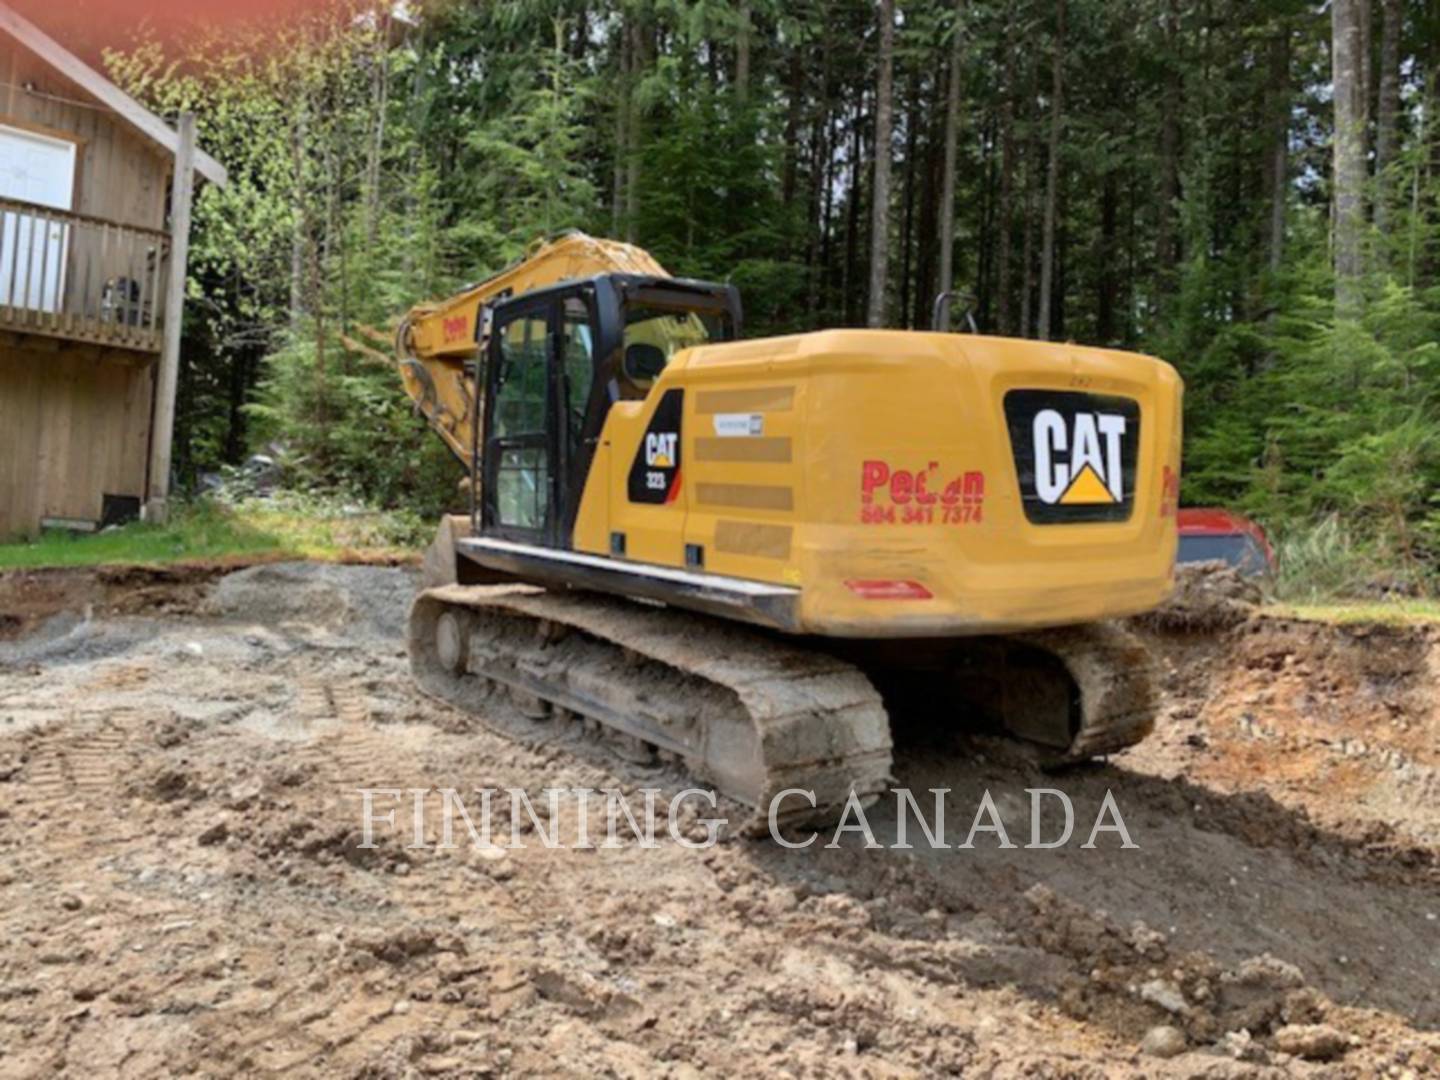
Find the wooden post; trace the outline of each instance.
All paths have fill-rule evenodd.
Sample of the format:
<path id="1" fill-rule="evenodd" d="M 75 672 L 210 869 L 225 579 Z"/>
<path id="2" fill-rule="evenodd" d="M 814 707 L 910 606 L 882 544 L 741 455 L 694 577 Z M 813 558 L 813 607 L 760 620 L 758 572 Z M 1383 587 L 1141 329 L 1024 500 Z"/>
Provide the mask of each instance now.
<path id="1" fill-rule="evenodd" d="M 172 190 L 170 263 L 165 295 L 163 339 L 150 445 L 149 490 L 146 511 L 147 520 L 162 523 L 167 519 L 183 310 L 187 273 L 188 249 L 193 191 L 196 120 L 193 112 L 180 113 L 178 124 L 179 141 L 176 154 Z"/>

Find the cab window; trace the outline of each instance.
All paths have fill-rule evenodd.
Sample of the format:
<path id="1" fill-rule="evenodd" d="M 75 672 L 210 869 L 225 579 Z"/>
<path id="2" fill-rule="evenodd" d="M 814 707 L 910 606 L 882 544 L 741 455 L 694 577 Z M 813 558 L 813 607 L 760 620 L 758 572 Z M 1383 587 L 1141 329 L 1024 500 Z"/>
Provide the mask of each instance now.
<path id="1" fill-rule="evenodd" d="M 499 344 L 500 357 L 495 389 L 493 441 L 507 440 L 504 445 L 492 445 L 490 451 L 495 461 L 496 522 L 504 527 L 537 532 L 545 526 L 548 503 L 550 465 L 546 439 L 548 321 L 543 313 L 514 319 L 502 328 Z"/>
<path id="2" fill-rule="evenodd" d="M 659 372 L 680 350 L 726 339 L 723 313 L 690 311 L 654 305 L 636 304 L 625 307 L 623 343 L 626 355 L 644 358 L 640 370 Z M 634 399 L 646 396 L 653 379 L 622 379 L 622 398 Z"/>
<path id="3" fill-rule="evenodd" d="M 589 305 L 581 297 L 570 297 L 565 301 L 562 316 L 562 360 L 567 398 L 565 412 L 572 444 L 577 443 L 581 434 L 594 377 L 594 340 Z"/>
<path id="4" fill-rule="evenodd" d="M 503 328 L 500 347 L 501 365 L 498 377 L 495 428 L 494 435 L 501 437 L 545 431 L 546 377 L 546 353 L 548 345 L 548 328 L 544 315 L 515 319 Z"/>

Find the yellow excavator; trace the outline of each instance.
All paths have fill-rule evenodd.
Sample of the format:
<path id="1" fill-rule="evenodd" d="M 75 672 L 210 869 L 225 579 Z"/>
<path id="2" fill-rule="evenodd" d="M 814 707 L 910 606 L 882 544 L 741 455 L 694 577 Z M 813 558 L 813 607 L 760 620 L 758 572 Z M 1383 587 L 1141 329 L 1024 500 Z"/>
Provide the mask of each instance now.
<path id="1" fill-rule="evenodd" d="M 537 243 L 513 266 L 445 301 L 416 306 L 399 327 L 395 349 L 406 392 L 468 471 L 471 512 L 442 522 L 408 626 L 412 671 L 425 692 L 485 715 L 500 691 L 537 723 L 578 721 L 644 757 L 658 755 L 761 814 L 782 789 L 814 791 L 816 806 L 792 798 L 779 822 L 833 819 L 853 791 L 864 801 L 886 788 L 892 765 L 892 720 L 1009 734 L 1032 745 L 1044 763 L 1073 763 L 1127 748 L 1153 729 L 1158 689 L 1147 649 L 1113 619 L 1151 610 L 1172 590 L 1181 440 L 1181 379 L 1166 362 L 1133 353 L 962 333 L 843 329 L 743 341 L 740 298 L 734 286 L 672 277 L 641 248 L 571 232 Z"/>

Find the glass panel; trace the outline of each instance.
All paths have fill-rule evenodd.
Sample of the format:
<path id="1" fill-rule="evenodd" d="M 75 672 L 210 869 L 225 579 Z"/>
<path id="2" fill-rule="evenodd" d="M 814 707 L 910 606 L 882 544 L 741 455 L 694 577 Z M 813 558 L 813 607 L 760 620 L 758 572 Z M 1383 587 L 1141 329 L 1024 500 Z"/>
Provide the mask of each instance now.
<path id="1" fill-rule="evenodd" d="M 546 451 L 539 447 L 506 450 L 502 452 L 497 473 L 497 512 L 500 525 L 538 530 L 544 527 L 548 488 L 548 468 Z"/>
<path id="2" fill-rule="evenodd" d="M 625 307 L 624 349 L 628 350 L 632 345 L 653 346 L 661 351 L 667 364 L 679 350 L 724 339 L 724 315 L 719 312 L 696 312 L 650 305 L 636 304 Z M 624 396 L 635 396 L 627 391 Z M 645 388 L 638 388 L 643 395 Z"/>
<path id="3" fill-rule="evenodd" d="M 547 340 L 548 334 L 547 321 L 544 316 L 517 318 L 502 328 L 500 367 L 497 380 L 494 435 L 499 437 L 545 432 Z"/>
<path id="4" fill-rule="evenodd" d="M 594 378 L 593 342 L 589 306 L 585 301 L 576 296 L 565 301 L 562 323 L 562 358 L 568 395 L 566 410 L 572 447 L 578 443 Z"/>
<path id="5" fill-rule="evenodd" d="M 517 318 L 500 328 L 500 353 L 496 389 L 494 438 L 515 438 L 528 436 L 539 442 L 546 434 L 549 336 L 548 318 L 543 314 Z M 499 525 L 536 531 L 543 528 L 549 503 L 548 454 L 545 445 L 491 450 L 499 454 L 496 476 L 496 512 Z"/>

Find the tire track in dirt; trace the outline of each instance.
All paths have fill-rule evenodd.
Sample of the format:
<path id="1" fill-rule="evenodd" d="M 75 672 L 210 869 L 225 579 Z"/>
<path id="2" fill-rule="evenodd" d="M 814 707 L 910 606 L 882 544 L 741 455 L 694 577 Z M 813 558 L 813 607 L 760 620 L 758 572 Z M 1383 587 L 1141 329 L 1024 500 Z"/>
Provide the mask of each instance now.
<path id="1" fill-rule="evenodd" d="M 359 789 L 412 786 L 417 765 L 412 755 L 401 749 L 401 729 L 381 728 L 372 723 L 370 705 L 364 690 L 345 678 L 323 679 L 303 674 L 298 677 L 295 693 L 295 720 L 306 734 L 291 750 L 292 760 L 331 790 L 359 804 Z"/>
<path id="2" fill-rule="evenodd" d="M 116 791 L 125 775 L 140 764 L 142 755 L 134 745 L 142 735 L 167 719 L 165 713 L 135 708 L 118 708 L 113 710 L 76 712 L 39 730 L 28 743 L 26 777 L 33 804 L 43 808 L 64 804 L 76 797 L 91 798 Z"/>

